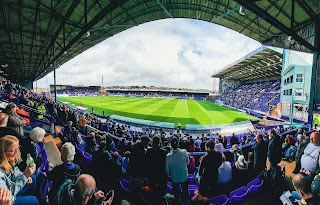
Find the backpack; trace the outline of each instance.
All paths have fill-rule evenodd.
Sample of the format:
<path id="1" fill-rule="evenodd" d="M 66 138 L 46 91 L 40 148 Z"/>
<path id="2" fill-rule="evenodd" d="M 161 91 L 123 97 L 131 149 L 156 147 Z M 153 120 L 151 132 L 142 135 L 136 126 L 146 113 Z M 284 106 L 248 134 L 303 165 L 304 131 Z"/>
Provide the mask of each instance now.
<path id="1" fill-rule="evenodd" d="M 60 186 L 53 199 L 53 200 L 50 201 L 50 205 L 69 205 L 73 204 L 73 198 L 72 193 L 74 190 L 74 182 L 71 180 L 67 180 Z"/>
<path id="2" fill-rule="evenodd" d="M 191 200 L 190 202 L 192 202 L 189 204 L 194 205 L 209 205 L 210 202 L 208 198 L 203 196 L 199 194 L 195 195 L 194 195 Z"/>

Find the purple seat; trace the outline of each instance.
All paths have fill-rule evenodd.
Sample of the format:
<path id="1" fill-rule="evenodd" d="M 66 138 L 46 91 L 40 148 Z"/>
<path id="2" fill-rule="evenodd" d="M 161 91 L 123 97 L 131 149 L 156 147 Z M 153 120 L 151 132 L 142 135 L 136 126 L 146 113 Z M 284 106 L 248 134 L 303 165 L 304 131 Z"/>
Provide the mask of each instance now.
<path id="1" fill-rule="evenodd" d="M 247 188 L 248 190 L 251 186 L 255 185 L 259 185 L 261 183 L 261 179 L 259 178 L 257 178 L 251 181 L 247 184 Z"/>
<path id="2" fill-rule="evenodd" d="M 247 186 L 242 186 L 242 187 L 231 192 L 230 192 L 229 196 L 230 200 L 230 204 L 241 204 L 246 200 L 248 193 L 249 190 L 245 187 Z"/>
<path id="3" fill-rule="evenodd" d="M 134 184 L 130 183 L 129 181 L 125 179 L 121 179 L 119 182 L 121 187 L 122 187 L 123 191 L 127 192 L 131 192 L 134 191 Z"/>
<path id="4" fill-rule="evenodd" d="M 192 185 L 188 185 L 188 188 L 190 196 L 193 196 L 194 195 L 194 191 L 198 189 L 198 185 L 196 185 L 190 184 Z"/>
<path id="5" fill-rule="evenodd" d="M 262 179 L 259 184 L 255 184 L 251 185 L 248 189 L 250 194 L 255 194 L 261 190 L 264 182 Z"/>
<path id="6" fill-rule="evenodd" d="M 229 199 L 227 195 L 219 195 L 221 196 L 214 197 L 209 199 L 210 203 L 210 204 L 217 205 L 226 205 L 228 203 Z"/>
<path id="7" fill-rule="evenodd" d="M 196 183 L 194 179 L 194 175 L 192 174 L 188 174 L 188 184 L 191 185 L 196 185 Z"/>
<path id="8" fill-rule="evenodd" d="M 82 154 L 83 158 L 85 162 L 85 163 L 90 164 L 92 161 L 92 157 L 89 153 L 85 152 L 83 153 Z"/>
<path id="9" fill-rule="evenodd" d="M 172 188 L 172 183 L 171 182 L 167 182 L 167 189 L 169 193 L 172 193 L 173 187 Z"/>

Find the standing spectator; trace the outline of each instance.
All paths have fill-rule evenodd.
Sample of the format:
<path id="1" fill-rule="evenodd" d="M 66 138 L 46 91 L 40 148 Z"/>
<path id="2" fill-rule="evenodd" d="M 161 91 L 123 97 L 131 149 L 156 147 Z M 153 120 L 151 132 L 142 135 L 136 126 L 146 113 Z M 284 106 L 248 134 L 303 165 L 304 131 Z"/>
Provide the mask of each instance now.
<path id="1" fill-rule="evenodd" d="M 4 111 L 9 117 L 7 125 L 7 127 L 11 127 L 15 129 L 22 135 L 24 134 L 23 131 L 23 126 L 26 125 L 26 121 L 22 120 L 24 119 L 16 113 L 17 108 L 16 104 L 12 103 L 9 103 L 6 107 Z"/>
<path id="2" fill-rule="evenodd" d="M 86 126 L 88 121 L 86 119 L 84 115 L 83 114 L 79 120 L 78 125 L 79 123 L 79 126 L 80 130 L 79 128 L 80 133 L 84 134 L 85 136 L 86 134 Z"/>
<path id="3" fill-rule="evenodd" d="M 143 183 L 144 179 L 147 175 L 146 169 L 144 168 L 146 165 L 146 152 L 149 142 L 150 144 L 151 139 L 147 136 L 142 136 L 140 141 L 136 142 L 133 147 L 129 163 L 128 162 L 127 173 L 129 176 L 130 181 L 137 185 L 140 188 Z"/>
<path id="4" fill-rule="evenodd" d="M 228 142 L 228 140 L 226 136 L 223 136 L 222 139 L 223 139 L 222 143 L 225 149 L 226 149 Z"/>
<path id="5" fill-rule="evenodd" d="M 282 157 L 282 144 L 279 136 L 277 135 L 275 130 L 273 129 L 272 128 L 269 132 L 269 138 L 271 138 L 268 147 L 268 153 L 267 155 L 271 165 L 271 167 L 276 168 L 278 168 L 278 163 L 281 161 Z"/>
<path id="6" fill-rule="evenodd" d="M 265 170 L 266 165 L 267 153 L 268 149 L 267 146 L 268 146 L 263 139 L 263 137 L 261 134 L 257 134 L 255 138 L 256 142 L 252 147 L 252 148 L 254 151 L 254 159 L 253 164 L 255 175 L 259 175 L 263 170 Z"/>
<path id="7" fill-rule="evenodd" d="M 199 170 L 199 176 L 201 177 L 199 190 L 200 194 L 205 196 L 212 190 L 216 188 L 217 188 L 218 180 L 218 168 L 221 166 L 222 162 L 222 155 L 220 152 L 216 152 L 214 149 L 214 142 L 210 140 L 208 140 L 205 145 L 205 148 L 207 153 L 203 157 L 200 163 Z"/>
<path id="8" fill-rule="evenodd" d="M 149 168 L 148 173 L 149 181 L 152 189 L 158 190 L 159 193 L 160 191 L 161 197 L 165 195 L 167 191 L 167 177 L 165 168 L 167 151 L 161 148 L 160 143 L 161 145 L 160 137 L 158 136 L 154 136 L 152 140 L 152 148 L 148 148 L 146 155 L 147 163 Z"/>
<path id="9" fill-rule="evenodd" d="M 21 172 L 19 168 L 15 165 L 20 162 L 21 158 L 19 147 L 19 140 L 13 136 L 8 135 L 0 138 L 0 187 L 5 188 L 10 190 L 12 196 L 12 200 L 13 204 L 18 205 L 35 205 L 39 204 L 37 198 L 34 196 L 30 196 L 24 195 L 28 192 L 32 191 L 35 187 L 35 177 L 30 176 L 35 172 L 36 168 L 35 164 L 31 166 L 25 168 L 24 172 Z"/>
<path id="10" fill-rule="evenodd" d="M 178 146 L 178 139 L 174 136 L 171 140 L 171 146 L 173 150 L 166 156 L 166 172 L 170 175 L 171 175 L 173 190 L 173 194 L 175 195 L 175 199 L 179 199 L 179 190 L 180 190 L 179 186 L 181 185 L 183 196 L 185 199 L 189 198 L 188 185 L 188 169 L 187 167 L 189 163 L 189 158 L 186 150 L 184 149 L 179 149 Z"/>
<path id="11" fill-rule="evenodd" d="M 224 154 L 222 156 L 222 163 L 220 167 L 218 169 L 218 183 L 227 183 L 231 182 L 232 178 L 232 167 L 230 162 L 225 160 L 227 159 L 226 158 Z"/>
<path id="12" fill-rule="evenodd" d="M 195 150 L 196 152 L 200 152 L 201 151 L 201 147 L 202 141 L 201 141 L 199 136 L 198 136 L 194 144 L 195 144 Z"/>
<path id="13" fill-rule="evenodd" d="M 233 132 L 231 139 L 230 137 L 230 143 L 231 145 L 238 144 L 236 145 L 240 144 L 238 139 Z"/>

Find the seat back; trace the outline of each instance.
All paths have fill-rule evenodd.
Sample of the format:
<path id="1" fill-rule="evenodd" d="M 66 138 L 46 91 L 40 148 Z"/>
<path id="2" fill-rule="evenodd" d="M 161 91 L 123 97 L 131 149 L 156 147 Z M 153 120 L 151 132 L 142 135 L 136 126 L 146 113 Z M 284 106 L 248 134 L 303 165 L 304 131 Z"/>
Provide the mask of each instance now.
<path id="1" fill-rule="evenodd" d="M 221 196 L 214 197 L 209 199 L 210 203 L 214 205 L 226 205 L 228 203 L 229 199 L 227 195 L 219 195 Z"/>
<path id="2" fill-rule="evenodd" d="M 247 188 L 244 186 L 242 186 L 242 187 L 231 192 L 230 192 L 229 196 L 230 200 L 230 204 L 241 204 L 246 200 L 248 193 L 249 193 Z"/>
<path id="3" fill-rule="evenodd" d="M 265 181 L 261 180 L 260 184 L 250 186 L 248 189 L 250 194 L 255 194 L 261 190 L 264 182 Z"/>
<path id="4" fill-rule="evenodd" d="M 248 190 L 251 186 L 255 185 L 259 185 L 261 183 L 261 179 L 259 178 L 257 178 L 251 181 L 247 184 L 247 188 Z"/>
<path id="5" fill-rule="evenodd" d="M 121 187 L 123 190 L 123 191 L 127 192 L 131 192 L 134 191 L 134 184 L 130 183 L 129 181 L 125 179 L 121 179 L 119 182 Z"/>

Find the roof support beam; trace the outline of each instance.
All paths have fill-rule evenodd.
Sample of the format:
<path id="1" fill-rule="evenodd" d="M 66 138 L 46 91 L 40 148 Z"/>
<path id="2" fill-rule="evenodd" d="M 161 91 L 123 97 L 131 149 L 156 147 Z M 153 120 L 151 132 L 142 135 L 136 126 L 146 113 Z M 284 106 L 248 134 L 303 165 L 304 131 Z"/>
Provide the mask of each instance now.
<path id="1" fill-rule="evenodd" d="M 269 23 L 273 25 L 283 32 L 289 36 L 291 36 L 297 41 L 307 48 L 312 51 L 314 51 L 317 49 L 312 45 L 310 44 L 301 37 L 294 32 L 295 31 L 292 32 L 290 28 L 288 28 L 283 24 L 275 18 L 265 11 L 256 5 L 246 0 L 233 0 L 244 6 L 253 13 L 259 16 Z"/>
<path id="2" fill-rule="evenodd" d="M 316 18 L 316 14 L 314 12 L 308 5 L 305 1 L 299 0 L 295 0 L 298 5 L 309 15 L 311 19 L 315 19 Z"/>
<path id="3" fill-rule="evenodd" d="M 43 55 L 42 54 L 42 58 L 39 62 L 39 65 L 37 67 L 35 71 L 36 74 L 37 72 L 40 67 L 41 63 L 43 63 L 43 60 L 46 54 L 52 46 L 53 47 L 54 47 L 54 43 L 56 40 L 58 36 L 68 20 L 75 9 L 78 5 L 80 1 L 81 0 L 74 0 L 68 9 L 68 10 L 65 15 L 63 20 L 59 25 L 55 33 L 51 39 L 51 43 L 49 45 L 46 49 Z"/>
<path id="4" fill-rule="evenodd" d="M 75 44 L 79 39 L 83 37 L 86 33 L 88 31 L 109 13 L 129 0 L 116 0 L 118 1 L 113 1 L 109 4 L 94 17 L 91 21 L 86 24 L 83 28 L 68 44 L 68 45 L 57 54 L 55 56 L 51 61 L 46 64 L 49 65 L 58 60 L 60 56 L 61 56 L 65 53 L 64 52 L 71 48 L 71 46 Z M 41 75 L 40 74 L 36 76 L 38 77 L 37 78 Z M 69 17 L 65 19 L 67 19 L 71 16 L 67 16 Z M 37 69 L 39 67 L 38 65 Z"/>

